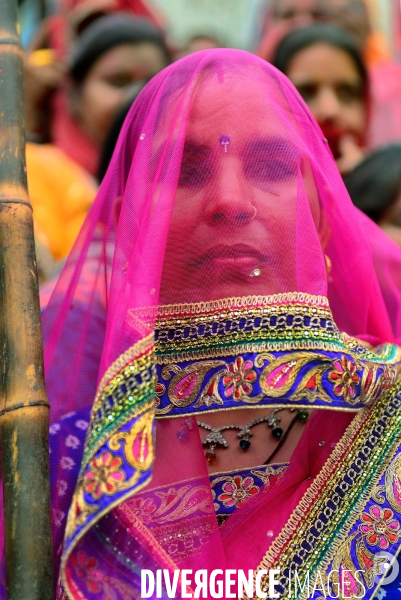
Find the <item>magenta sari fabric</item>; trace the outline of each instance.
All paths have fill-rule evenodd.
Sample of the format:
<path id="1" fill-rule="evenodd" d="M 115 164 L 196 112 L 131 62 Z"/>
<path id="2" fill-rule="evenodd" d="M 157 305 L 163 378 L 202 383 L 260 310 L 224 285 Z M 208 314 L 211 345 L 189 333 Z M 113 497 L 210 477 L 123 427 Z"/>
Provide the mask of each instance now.
<path id="1" fill-rule="evenodd" d="M 56 575 L 61 577 L 58 598 L 117 599 L 140 598 L 140 569 L 255 569 L 307 489 L 311 486 L 357 411 L 363 411 L 396 376 L 395 343 L 400 333 L 400 291 L 390 277 L 383 293 L 363 224 L 351 202 L 323 136 L 300 96 L 286 77 L 259 58 L 242 51 L 221 49 L 196 53 L 181 60 L 157 75 L 142 91 L 128 115 L 107 174 L 43 315 L 47 387 L 52 409 L 51 452 Z M 224 410 L 238 406 L 318 406 L 306 428 L 285 476 L 240 506 L 219 530 L 217 523 L 204 453 L 193 414 L 220 409 L 224 392 Z M 335 370 L 322 383 L 333 390 L 321 401 L 316 395 L 316 376 L 304 381 L 304 399 L 297 399 L 286 378 L 294 363 L 283 363 L 285 350 L 302 354 L 303 369 L 314 352 Z M 257 368 L 268 345 L 249 330 L 246 319 L 253 314 L 259 327 L 264 314 L 269 320 L 272 339 L 286 329 L 277 356 L 280 366 L 267 377 L 271 392 L 255 396 Z M 380 366 L 380 358 L 359 377 L 335 348 L 364 356 L 364 350 L 353 337 L 373 345 L 387 344 L 387 366 Z M 215 341 L 220 335 L 223 345 L 230 339 L 234 363 L 221 367 L 231 350 L 220 352 Z M 211 367 L 216 368 L 199 402 L 200 377 L 206 378 Z M 188 372 L 171 392 L 167 381 Z M 225 319 L 230 313 L 230 324 L 213 326 L 213 320 Z M 195 337 L 195 330 L 206 339 L 206 351 Z M 346 369 L 353 379 L 341 384 Z M 175 366 L 178 354 L 186 357 L 180 366 Z M 362 376 L 365 391 L 356 390 Z M 379 245 L 381 232 L 373 226 Z M 233 383 L 240 371 L 242 384 Z M 240 314 L 237 329 L 231 326 Z"/>

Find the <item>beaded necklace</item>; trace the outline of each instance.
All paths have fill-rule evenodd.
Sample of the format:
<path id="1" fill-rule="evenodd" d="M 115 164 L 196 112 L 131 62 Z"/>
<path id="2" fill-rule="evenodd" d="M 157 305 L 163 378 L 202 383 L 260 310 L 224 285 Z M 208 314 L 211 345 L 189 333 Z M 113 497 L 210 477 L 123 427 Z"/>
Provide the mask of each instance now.
<path id="1" fill-rule="evenodd" d="M 202 445 L 208 447 L 205 455 L 206 459 L 209 463 L 213 463 L 216 458 L 216 448 L 219 446 L 226 448 L 230 447 L 222 432 L 228 430 L 238 430 L 237 436 L 239 439 L 239 445 L 242 450 L 247 451 L 251 445 L 250 437 L 254 435 L 251 428 L 261 423 L 266 422 L 271 429 L 272 436 L 277 439 L 280 440 L 276 448 L 264 464 L 268 464 L 284 443 L 287 438 L 290 431 L 297 421 L 306 422 L 309 416 L 308 410 L 298 410 L 294 408 L 289 409 L 291 413 L 296 413 L 285 433 L 279 425 L 282 419 L 276 415 L 287 408 L 276 408 L 266 416 L 255 419 L 244 425 L 234 424 L 224 425 L 215 429 L 210 425 L 201 421 L 197 421 L 198 426 L 211 432 L 202 440 Z"/>

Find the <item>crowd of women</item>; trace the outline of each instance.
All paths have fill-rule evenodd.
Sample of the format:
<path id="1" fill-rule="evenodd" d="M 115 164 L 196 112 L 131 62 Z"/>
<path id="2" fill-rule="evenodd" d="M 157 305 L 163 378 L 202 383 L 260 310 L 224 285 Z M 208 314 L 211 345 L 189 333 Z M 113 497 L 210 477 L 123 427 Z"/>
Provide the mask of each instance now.
<path id="1" fill-rule="evenodd" d="M 250 571 L 279 570 L 277 589 L 280 598 L 291 598 L 294 576 L 304 583 L 295 598 L 333 598 L 396 599 L 401 592 L 401 576 L 388 577 L 388 565 L 401 549 L 401 205 L 401 69 L 373 25 L 370 3 L 364 0 L 271 0 L 254 53 L 220 47 L 219 40 L 204 34 L 192 37 L 185 48 L 173 48 L 166 41 L 161 17 L 140 1 L 92 2 L 74 1 L 44 23 L 26 60 L 27 169 L 41 276 L 46 383 L 51 405 L 50 453 L 56 598 L 124 600 L 141 597 L 141 571 Z M 267 597 L 268 577 L 264 575 L 256 598 Z M 6 581 L 2 578 L 0 596 L 5 598 Z"/>

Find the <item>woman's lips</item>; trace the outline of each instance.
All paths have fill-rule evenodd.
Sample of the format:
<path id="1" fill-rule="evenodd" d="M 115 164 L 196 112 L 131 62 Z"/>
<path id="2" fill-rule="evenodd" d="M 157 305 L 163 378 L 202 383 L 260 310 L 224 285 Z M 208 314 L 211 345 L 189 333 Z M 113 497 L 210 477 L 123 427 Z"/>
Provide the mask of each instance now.
<path id="1" fill-rule="evenodd" d="M 243 257 L 239 258 L 223 257 L 215 257 L 210 261 L 217 265 L 239 267 L 247 267 L 251 268 L 260 262 L 254 257 Z"/>
<path id="2" fill-rule="evenodd" d="M 254 247 L 249 245 L 239 243 L 241 244 L 227 245 L 217 245 L 210 248 L 195 261 L 197 265 L 213 262 L 243 264 L 250 263 L 254 263 L 255 261 L 264 262 L 266 261 L 266 256 Z"/>
<path id="3" fill-rule="evenodd" d="M 203 268 L 207 267 L 215 272 L 225 273 L 227 276 L 230 273 L 248 277 L 255 268 L 260 266 L 268 260 L 260 251 L 253 247 L 246 244 L 236 244 L 234 245 L 218 245 L 209 249 L 197 259 L 193 263 L 196 268 Z"/>

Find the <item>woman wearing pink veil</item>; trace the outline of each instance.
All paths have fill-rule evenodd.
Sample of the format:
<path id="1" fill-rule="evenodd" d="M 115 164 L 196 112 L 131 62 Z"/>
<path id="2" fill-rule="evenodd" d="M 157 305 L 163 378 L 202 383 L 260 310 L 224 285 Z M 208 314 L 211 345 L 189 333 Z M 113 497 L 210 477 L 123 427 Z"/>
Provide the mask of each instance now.
<path id="1" fill-rule="evenodd" d="M 283 598 L 290 597 L 295 574 L 303 584 L 308 572 L 315 600 L 341 588 L 343 597 L 373 598 L 381 579 L 377 552 L 384 550 L 395 557 L 401 546 L 400 383 L 401 352 L 396 345 L 398 326 L 390 321 L 366 238 L 324 138 L 299 94 L 285 77 L 261 59 L 238 50 L 212 50 L 189 55 L 155 76 L 140 94 L 129 113 L 105 179 L 43 316 L 48 394 L 52 402 L 51 450 L 54 538 L 58 598 L 127 600 L 141 597 L 141 572 L 164 570 L 173 579 L 174 570 L 253 571 L 258 598 L 269 585 L 264 570 L 280 569 L 276 591 Z M 166 582 L 154 590 L 152 598 L 170 595 Z M 400 303 L 397 289 L 390 289 L 394 308 Z M 215 598 L 211 584 L 202 597 Z M 199 583 L 193 574 L 190 588 L 195 592 Z M 325 591 L 314 585 L 320 573 Z M 174 597 L 182 598 L 181 579 Z M 249 590 L 232 597 L 253 597 Z"/>

